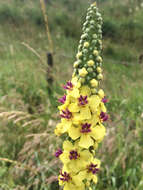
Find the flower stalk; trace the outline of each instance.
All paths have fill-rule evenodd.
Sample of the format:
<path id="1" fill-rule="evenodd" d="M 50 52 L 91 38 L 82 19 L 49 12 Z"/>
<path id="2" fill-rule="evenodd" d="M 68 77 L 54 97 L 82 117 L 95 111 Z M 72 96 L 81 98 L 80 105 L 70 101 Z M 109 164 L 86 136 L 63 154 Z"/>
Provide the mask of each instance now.
<path id="1" fill-rule="evenodd" d="M 56 126 L 55 133 L 58 137 L 64 134 L 66 135 L 68 140 L 65 139 L 62 150 L 58 150 L 55 155 L 60 159 L 63 164 L 62 170 L 59 176 L 59 185 L 63 186 L 65 190 L 73 190 L 71 189 L 82 190 L 87 189 L 91 190 L 92 183 L 97 183 L 97 174 L 100 169 L 100 161 L 95 156 L 95 150 L 97 149 L 98 145 L 103 139 L 106 132 L 105 128 L 103 124 L 108 118 L 107 111 L 105 105 L 107 101 L 103 90 L 99 88 L 100 82 L 103 78 L 102 71 L 102 59 L 101 55 L 102 47 L 102 21 L 101 14 L 99 13 L 95 2 L 88 9 L 85 23 L 83 25 L 83 33 L 79 42 L 78 51 L 74 65 L 74 70 L 71 81 L 68 81 L 63 87 L 66 91 L 65 95 L 58 101 L 62 104 L 58 107 L 59 109 L 61 118 L 61 122 Z"/>

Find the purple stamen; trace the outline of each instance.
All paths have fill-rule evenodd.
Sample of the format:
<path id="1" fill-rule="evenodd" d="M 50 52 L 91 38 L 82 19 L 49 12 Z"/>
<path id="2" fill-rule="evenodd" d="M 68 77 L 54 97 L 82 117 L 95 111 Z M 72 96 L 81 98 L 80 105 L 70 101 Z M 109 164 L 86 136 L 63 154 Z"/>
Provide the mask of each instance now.
<path id="1" fill-rule="evenodd" d="M 99 168 L 97 168 L 97 163 L 96 165 L 92 163 L 87 167 L 88 171 L 89 172 L 91 172 L 95 175 L 99 170 Z"/>
<path id="2" fill-rule="evenodd" d="M 60 149 L 58 149 L 55 153 L 55 157 L 57 157 L 57 158 L 64 152 Z"/>
<path id="3" fill-rule="evenodd" d="M 81 94 L 79 98 L 78 99 L 80 107 L 81 106 L 86 105 L 88 103 L 87 96 L 83 96 Z"/>
<path id="4" fill-rule="evenodd" d="M 91 128 L 90 130 L 91 124 L 85 123 L 86 124 L 82 124 L 82 128 L 80 132 L 83 133 L 87 133 L 91 132 Z"/>
<path id="5" fill-rule="evenodd" d="M 63 176 L 59 179 L 62 180 L 63 182 L 67 182 L 71 179 L 70 175 L 66 172 L 62 173 L 61 171 L 60 175 Z"/>
<path id="6" fill-rule="evenodd" d="M 75 160 L 78 159 L 79 155 L 80 156 L 77 152 L 78 151 L 73 150 L 71 151 L 70 152 L 69 156 L 70 160 L 74 160 L 73 159 Z"/>
<path id="7" fill-rule="evenodd" d="M 67 90 L 72 90 L 73 86 L 74 85 L 70 82 L 72 81 L 68 81 L 65 86 L 64 84 L 63 87 L 63 88 Z"/>
<path id="8" fill-rule="evenodd" d="M 104 95 L 104 98 L 102 100 L 103 103 L 107 103 L 108 101 L 108 100 Z"/>
<path id="9" fill-rule="evenodd" d="M 65 95 L 59 99 L 57 100 L 61 103 L 64 104 L 66 100 L 66 95 Z"/>
<path id="10" fill-rule="evenodd" d="M 66 111 L 62 110 L 62 114 L 60 114 L 61 117 L 67 119 L 71 119 L 72 115 L 72 114 L 68 109 L 64 110 Z"/>
<path id="11" fill-rule="evenodd" d="M 108 119 L 108 114 L 104 112 L 101 112 L 100 115 L 100 119 L 104 120 L 102 121 L 107 121 Z"/>

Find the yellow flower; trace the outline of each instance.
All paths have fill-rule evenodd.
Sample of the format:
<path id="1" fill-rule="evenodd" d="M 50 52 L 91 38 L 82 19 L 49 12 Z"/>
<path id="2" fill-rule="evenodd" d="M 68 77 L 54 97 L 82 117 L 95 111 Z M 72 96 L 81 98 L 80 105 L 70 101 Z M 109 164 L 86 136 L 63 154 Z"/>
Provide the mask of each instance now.
<path id="1" fill-rule="evenodd" d="M 79 82 L 83 84 L 85 82 L 85 78 L 81 78 L 80 77 Z"/>
<path id="2" fill-rule="evenodd" d="M 94 140 L 97 140 L 99 142 L 102 140 L 105 135 L 105 128 L 104 126 L 100 124 L 101 125 L 96 125 L 96 122 L 95 124 L 91 122 L 92 123 L 88 122 L 89 123 L 85 122 L 87 123 L 83 123 L 77 127 L 70 127 L 68 131 L 70 137 L 74 140 L 78 139 L 80 136 L 79 145 L 80 147 L 85 148 L 89 148 L 89 147 L 94 145 Z"/>
<path id="3" fill-rule="evenodd" d="M 66 109 L 66 106 L 67 108 L 70 102 L 70 98 L 71 99 L 69 95 L 66 95 L 66 101 L 64 102 L 65 103 L 59 106 L 58 107 L 59 110 L 63 110 Z"/>
<path id="4" fill-rule="evenodd" d="M 83 68 L 79 70 L 79 76 L 84 77 L 88 74 L 87 70 L 83 67 Z"/>
<path id="5" fill-rule="evenodd" d="M 82 190 L 86 189 L 83 187 L 85 187 L 84 182 L 83 184 L 81 177 L 80 179 L 78 175 L 74 175 L 68 172 L 69 171 L 62 170 L 64 171 L 60 172 L 60 174 L 58 178 L 59 184 L 60 186 L 64 186 L 63 190 L 73 190 L 71 189 L 76 190 Z"/>
<path id="6" fill-rule="evenodd" d="M 62 119 L 61 123 L 57 124 L 55 131 L 55 133 L 58 137 L 59 136 L 67 132 L 68 130 L 72 125 L 72 121 L 67 121 L 66 119 Z"/>
<path id="7" fill-rule="evenodd" d="M 101 102 L 99 106 L 101 112 L 107 112 L 107 110 L 103 102 Z"/>
<path id="8" fill-rule="evenodd" d="M 98 62 L 102 62 L 102 58 L 99 56 L 98 55 L 97 60 Z"/>
<path id="9" fill-rule="evenodd" d="M 64 141 L 63 146 L 64 151 L 63 152 L 60 156 L 60 160 L 62 161 L 65 166 L 66 164 L 66 169 L 71 172 L 74 172 L 75 173 L 85 168 L 86 166 L 90 161 L 92 157 L 92 154 L 87 150 L 82 150 L 78 145 L 78 143 L 75 143 L 74 145 L 69 141 Z"/>
<path id="10" fill-rule="evenodd" d="M 98 81 L 96 79 L 92 79 L 90 82 L 91 86 L 93 87 L 97 87 L 98 85 Z"/>
<path id="11" fill-rule="evenodd" d="M 98 178 L 97 180 L 97 175 L 96 174 L 98 173 L 100 166 L 100 160 L 99 160 L 95 158 L 94 159 L 93 158 L 91 162 L 88 166 L 87 164 L 86 170 L 79 172 L 79 174 L 77 175 L 81 176 L 82 180 L 86 179 L 86 180 L 90 182 L 92 180 L 96 185 Z"/>
<path id="12" fill-rule="evenodd" d="M 88 66 L 92 66 L 96 63 L 92 60 L 89 60 L 87 63 Z"/>
<path id="13" fill-rule="evenodd" d="M 79 97 L 79 92 L 78 88 L 73 88 L 73 89 L 67 92 L 67 93 L 70 97 L 77 98 Z"/>
<path id="14" fill-rule="evenodd" d="M 89 101 L 89 105 L 92 112 L 93 113 L 97 112 L 99 105 L 101 102 L 100 98 L 98 98 L 100 97 L 96 95 L 92 95 L 91 97 L 90 95 Z"/>

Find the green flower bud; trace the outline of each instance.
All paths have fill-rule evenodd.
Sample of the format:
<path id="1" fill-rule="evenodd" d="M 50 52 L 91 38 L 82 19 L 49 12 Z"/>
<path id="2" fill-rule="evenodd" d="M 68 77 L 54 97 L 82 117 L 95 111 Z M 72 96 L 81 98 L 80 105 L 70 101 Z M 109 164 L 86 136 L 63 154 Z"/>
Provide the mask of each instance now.
<path id="1" fill-rule="evenodd" d="M 82 57 L 82 52 L 78 52 L 76 56 L 77 60 L 78 59 Z"/>
<path id="2" fill-rule="evenodd" d="M 88 69 L 88 65 L 86 64 L 84 64 L 84 66 L 87 70 Z"/>
<path id="3" fill-rule="evenodd" d="M 96 77 L 100 80 L 104 79 L 103 78 L 103 76 L 104 75 L 100 74 Z"/>
<path id="4" fill-rule="evenodd" d="M 96 88 L 92 88 L 91 90 L 92 94 L 96 94 L 97 93 L 97 89 Z"/>
<path id="5" fill-rule="evenodd" d="M 90 73 L 94 72 L 93 71 L 93 69 L 91 67 L 86 70 Z"/>
<path id="6" fill-rule="evenodd" d="M 94 12 L 91 10 L 89 13 L 92 15 Z"/>
<path id="7" fill-rule="evenodd" d="M 92 74 L 94 78 L 97 76 L 96 72 L 93 72 Z"/>
<path id="8" fill-rule="evenodd" d="M 82 38 L 79 42 L 80 46 L 81 45 L 83 41 Z"/>
<path id="9" fill-rule="evenodd" d="M 92 19 L 90 22 L 91 25 L 94 25 L 95 23 L 94 19 L 93 21 Z"/>
<path id="10" fill-rule="evenodd" d="M 86 29 L 87 34 L 90 30 L 89 28 L 86 28 Z"/>
<path id="11" fill-rule="evenodd" d="M 89 50 L 92 51 L 93 51 L 93 47 L 90 47 Z"/>
<path id="12" fill-rule="evenodd" d="M 92 37 L 95 39 L 97 39 L 97 35 L 95 34 L 94 33 Z"/>
<path id="13" fill-rule="evenodd" d="M 83 59 L 83 61 L 86 61 L 87 59 L 86 55 Z"/>
<path id="14" fill-rule="evenodd" d="M 98 40 L 92 40 L 92 44 L 96 45 L 97 41 Z"/>
<path id="15" fill-rule="evenodd" d="M 86 54 L 88 53 L 88 50 L 87 49 L 83 49 L 83 53 Z"/>
<path id="16" fill-rule="evenodd" d="M 100 28 L 98 31 L 99 34 L 102 34 L 102 30 Z"/>
<path id="17" fill-rule="evenodd" d="M 81 51 L 82 47 L 82 45 L 79 45 L 78 48 L 79 51 Z"/>
<path id="18" fill-rule="evenodd" d="M 95 26 L 91 25 L 90 28 L 90 30 L 94 30 L 95 28 Z"/>
<path id="19" fill-rule="evenodd" d="M 88 82 L 92 79 L 90 78 L 92 77 L 88 76 L 86 78 Z"/>
<path id="20" fill-rule="evenodd" d="M 97 60 L 98 62 L 102 62 L 102 58 L 99 56 L 98 55 Z"/>
<path id="21" fill-rule="evenodd" d="M 92 59 L 93 59 L 93 55 L 90 55 L 89 58 Z"/>
<path id="22" fill-rule="evenodd" d="M 80 78 L 79 81 L 82 85 L 83 84 L 85 83 L 85 78 Z"/>
<path id="23" fill-rule="evenodd" d="M 91 16 L 87 16 L 86 19 L 86 20 L 90 20 L 91 18 Z"/>
<path id="24" fill-rule="evenodd" d="M 82 35 L 81 38 L 82 39 L 86 39 L 88 36 L 88 34 L 86 33 Z"/>

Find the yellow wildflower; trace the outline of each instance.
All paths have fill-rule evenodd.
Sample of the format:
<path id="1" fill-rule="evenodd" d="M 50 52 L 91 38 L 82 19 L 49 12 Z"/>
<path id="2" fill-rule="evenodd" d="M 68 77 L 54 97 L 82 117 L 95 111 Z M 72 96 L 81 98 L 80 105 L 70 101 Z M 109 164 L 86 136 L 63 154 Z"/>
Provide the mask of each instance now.
<path id="1" fill-rule="evenodd" d="M 100 160 L 94 158 L 94 160 L 93 158 L 91 162 L 88 166 L 87 164 L 86 170 L 80 172 L 79 175 L 81 176 L 82 180 L 85 179 L 90 182 L 91 180 L 96 184 L 98 180 L 97 177 L 96 173 L 97 174 L 98 173 L 100 166 Z"/>
<path id="2" fill-rule="evenodd" d="M 76 190 L 82 190 L 86 189 L 83 187 L 85 186 L 84 183 L 83 184 L 81 177 L 80 179 L 78 175 L 72 175 L 74 174 L 67 172 L 69 171 L 62 170 L 64 171 L 60 172 L 60 174 L 58 178 L 59 182 L 60 187 L 61 186 L 64 186 L 63 190 L 73 190 L 71 189 Z M 77 180 L 78 177 L 78 182 Z"/>
<path id="3" fill-rule="evenodd" d="M 66 165 L 66 167 L 68 171 L 76 173 L 77 172 L 84 169 L 86 166 L 90 161 L 92 157 L 92 154 L 87 150 L 82 150 L 78 145 L 78 143 L 75 143 L 74 145 L 69 141 L 65 141 L 63 144 L 63 148 L 64 150 L 62 154 L 61 153 L 60 158 L 64 165 Z"/>
<path id="4" fill-rule="evenodd" d="M 104 126 L 100 124 L 101 125 L 97 125 L 93 123 L 87 122 L 89 123 L 85 122 L 87 123 L 82 123 L 80 126 L 76 127 L 70 127 L 68 131 L 70 137 L 74 140 L 78 139 L 80 136 L 79 145 L 80 147 L 85 148 L 89 148 L 89 147 L 94 145 L 94 140 L 97 140 L 99 142 L 102 140 L 105 135 L 105 128 Z"/>

